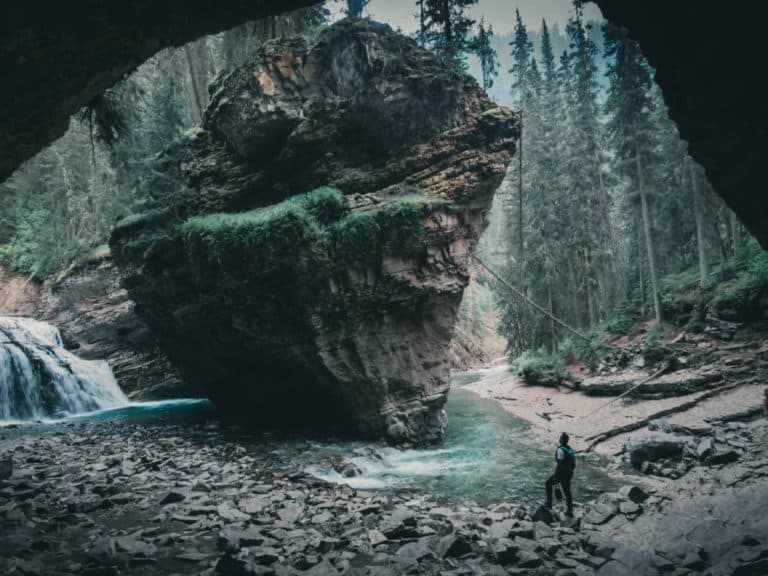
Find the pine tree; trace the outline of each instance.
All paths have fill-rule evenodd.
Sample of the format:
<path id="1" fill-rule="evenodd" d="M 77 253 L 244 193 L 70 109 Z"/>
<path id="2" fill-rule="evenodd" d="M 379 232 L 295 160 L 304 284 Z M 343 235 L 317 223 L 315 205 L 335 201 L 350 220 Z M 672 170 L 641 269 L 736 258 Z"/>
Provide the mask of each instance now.
<path id="1" fill-rule="evenodd" d="M 616 171 L 623 174 L 631 181 L 631 189 L 637 194 L 647 257 L 651 293 L 656 321 L 661 322 L 663 318 L 659 288 L 659 276 L 656 249 L 651 218 L 649 180 L 649 166 L 653 166 L 656 160 L 654 145 L 654 128 L 651 112 L 654 104 L 650 94 L 651 72 L 636 43 L 627 36 L 626 31 L 607 23 L 604 29 L 607 56 L 613 59 L 609 72 L 610 87 L 607 108 L 610 115 L 609 129 L 619 163 Z"/>
<path id="2" fill-rule="evenodd" d="M 480 61 L 483 88 L 486 92 L 493 86 L 495 77 L 498 76 L 498 70 L 499 62 L 497 52 L 492 46 L 491 41 L 494 35 L 492 26 L 486 27 L 484 19 L 481 19 L 479 26 L 477 35 L 472 44 L 473 51 L 478 57 Z"/>
<path id="3" fill-rule="evenodd" d="M 452 64 L 461 65 L 465 54 L 472 50 L 472 39 L 470 34 L 475 23 L 466 13 L 468 7 L 477 3 L 478 0 L 425 0 L 424 5 L 423 28 L 424 43 L 432 49 L 441 59 Z"/>
<path id="4" fill-rule="evenodd" d="M 599 318 L 598 299 L 598 253 L 599 243 L 606 242 L 608 220 L 601 217 L 600 147 L 601 137 L 597 99 L 598 92 L 596 58 L 597 48 L 590 38 L 588 27 L 584 22 L 580 3 L 576 2 L 574 12 L 566 28 L 569 39 L 570 52 L 562 59 L 566 96 L 564 100 L 570 125 L 568 133 L 568 156 L 566 168 L 569 172 L 571 184 L 571 206 L 575 275 L 586 306 L 588 326 L 594 325 Z"/>
<path id="5" fill-rule="evenodd" d="M 533 47 L 528 35 L 527 29 L 520 15 L 519 9 L 516 12 L 516 23 L 514 31 L 514 37 L 510 44 L 513 64 L 509 71 L 512 76 L 513 81 L 511 89 L 516 102 L 519 109 L 523 109 L 525 105 L 531 101 L 531 96 L 529 88 L 530 69 L 533 52 Z"/>
<path id="6" fill-rule="evenodd" d="M 364 10 L 370 2 L 370 0 L 347 0 L 346 15 L 351 18 L 361 18 Z"/>

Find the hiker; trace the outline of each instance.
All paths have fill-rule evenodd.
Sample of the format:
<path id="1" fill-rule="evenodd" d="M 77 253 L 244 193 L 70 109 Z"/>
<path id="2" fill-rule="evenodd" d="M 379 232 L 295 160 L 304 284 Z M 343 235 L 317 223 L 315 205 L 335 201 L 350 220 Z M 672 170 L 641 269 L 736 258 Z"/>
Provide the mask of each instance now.
<path id="1" fill-rule="evenodd" d="M 768 389 L 767 387 L 764 391 L 763 409 L 765 418 L 768 418 Z"/>
<path id="2" fill-rule="evenodd" d="M 563 431 L 560 437 L 560 444 L 555 453 L 556 463 L 555 473 L 546 480 L 546 502 L 542 503 L 542 508 L 549 510 L 552 506 L 553 487 L 558 483 L 562 489 L 564 493 L 567 505 L 567 510 L 566 514 L 569 518 L 573 516 L 573 507 L 571 487 L 571 482 L 575 468 L 575 453 L 572 448 L 568 445 L 569 439 L 569 435 Z"/>

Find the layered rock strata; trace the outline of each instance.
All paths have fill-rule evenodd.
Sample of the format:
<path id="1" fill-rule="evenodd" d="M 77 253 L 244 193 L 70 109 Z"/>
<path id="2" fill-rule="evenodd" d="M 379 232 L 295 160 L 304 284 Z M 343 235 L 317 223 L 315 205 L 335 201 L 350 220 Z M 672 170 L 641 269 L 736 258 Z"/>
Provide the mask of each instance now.
<path id="1" fill-rule="evenodd" d="M 485 214 L 514 151 L 519 125 L 511 111 L 494 105 L 471 78 L 445 66 L 411 40 L 378 23 L 346 20 L 325 29 L 314 39 L 300 37 L 267 43 L 252 61 L 211 85 L 212 100 L 202 127 L 191 132 L 159 160 L 180 182 L 176 194 L 165 194 L 157 210 L 119 224 L 110 241 L 138 313 L 145 318 L 185 377 L 204 387 L 220 409 L 248 420 L 294 428 L 298 425 L 370 437 L 383 436 L 395 443 L 427 443 L 441 438 L 449 379 L 448 349 L 462 293 L 469 280 L 468 257 L 485 226 Z"/>

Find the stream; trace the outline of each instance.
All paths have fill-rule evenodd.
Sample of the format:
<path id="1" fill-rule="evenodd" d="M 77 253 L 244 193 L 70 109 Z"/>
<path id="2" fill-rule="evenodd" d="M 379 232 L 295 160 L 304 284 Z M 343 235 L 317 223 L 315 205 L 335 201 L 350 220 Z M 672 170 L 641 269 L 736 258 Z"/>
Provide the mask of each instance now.
<path id="1" fill-rule="evenodd" d="M 504 502 L 534 503 L 542 498 L 543 482 L 553 469 L 553 455 L 541 448 L 526 422 L 508 413 L 496 402 L 483 398 L 455 383 L 447 402 L 448 424 L 444 441 L 435 448 L 401 450 L 378 443 L 329 439 L 250 431 L 242 427 L 223 424 L 218 421 L 215 409 L 209 401 L 196 399 L 133 403 L 110 409 L 100 410 L 60 419 L 14 426 L 5 433 L 44 434 L 50 426 L 103 425 L 183 425 L 190 435 L 205 442 L 230 442 L 244 447 L 265 466 L 289 473 L 304 472 L 330 482 L 347 484 L 355 489 L 372 491 L 411 490 L 416 495 L 427 494 L 446 504 L 473 503 L 483 506 Z M 574 488 L 575 501 L 586 501 L 600 493 L 617 487 L 594 463 L 579 459 Z M 362 473 L 347 479 L 333 468 L 340 461 L 353 463 Z M 482 372 L 455 374 L 454 382 L 468 383 L 482 377 Z"/>
<path id="2" fill-rule="evenodd" d="M 359 490 L 387 491 L 395 489 L 426 493 L 445 502 L 488 504 L 508 501 L 529 502 L 541 499 L 543 482 L 553 469 L 553 451 L 542 450 L 526 422 L 506 412 L 499 404 L 462 388 L 505 367 L 452 374 L 452 389 L 446 406 L 448 424 L 443 442 L 434 448 L 400 450 L 380 443 L 258 432 L 219 422 L 214 406 L 206 400 L 188 399 L 135 403 L 122 394 L 106 362 L 81 360 L 64 349 L 58 329 L 29 319 L 0 318 L 0 428 L 7 434 L 47 434 L 53 426 L 140 426 L 144 424 L 173 426 L 204 442 L 229 442 L 243 447 L 267 467 L 290 473 L 302 472 L 329 482 L 348 485 Z M 575 500 L 585 500 L 613 487 L 609 478 L 590 463 L 579 461 L 574 489 Z M 350 478 L 338 472 L 346 467 L 356 472 Z"/>

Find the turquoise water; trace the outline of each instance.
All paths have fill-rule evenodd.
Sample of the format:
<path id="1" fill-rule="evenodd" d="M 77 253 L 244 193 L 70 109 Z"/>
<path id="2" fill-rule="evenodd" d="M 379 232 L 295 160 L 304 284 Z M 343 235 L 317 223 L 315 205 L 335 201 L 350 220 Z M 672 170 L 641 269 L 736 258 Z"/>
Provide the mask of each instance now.
<path id="1" fill-rule="evenodd" d="M 357 488 L 385 489 L 393 487 L 410 488 L 443 497 L 448 501 L 473 502 L 484 505 L 506 501 L 533 502 L 543 498 L 543 484 L 554 468 L 554 444 L 551 452 L 542 449 L 530 431 L 527 423 L 509 414 L 497 402 L 485 399 L 459 387 L 452 390 L 447 405 L 448 425 L 443 443 L 435 449 L 421 450 L 401 450 L 385 447 L 335 445 L 337 451 L 356 464 L 364 473 L 358 478 L 346 479 L 322 466 L 309 466 L 310 472 L 327 480 L 346 482 Z M 591 464 L 580 461 L 573 487 L 575 500 L 586 500 L 612 487 L 612 481 Z M 318 444 L 317 449 L 325 451 L 333 446 Z"/>
<path id="2" fill-rule="evenodd" d="M 410 489 L 448 503 L 475 503 L 485 505 L 501 502 L 534 502 L 543 498 L 543 483 L 554 468 L 554 450 L 543 450 L 526 422 L 511 415 L 498 404 L 455 385 L 447 402 L 448 424 L 444 441 L 434 449 L 400 450 L 376 443 L 341 441 L 252 432 L 240 427 L 222 425 L 217 422 L 214 407 L 207 400 L 176 400 L 130 404 L 119 408 L 78 415 L 64 420 L 68 422 L 119 422 L 174 426 L 174 433 L 184 429 L 197 438 L 201 431 L 208 442 L 233 442 L 241 445 L 260 460 L 287 471 L 303 471 L 325 480 L 346 484 L 364 490 Z M 574 484 L 574 497 L 577 501 L 588 499 L 603 491 L 615 488 L 609 478 L 600 472 L 598 467 L 579 459 Z M 354 478 L 344 478 L 334 470 L 333 463 L 341 460 L 352 462 L 362 473 Z M 465 373 L 460 381 L 467 383 L 477 378 Z"/>

